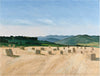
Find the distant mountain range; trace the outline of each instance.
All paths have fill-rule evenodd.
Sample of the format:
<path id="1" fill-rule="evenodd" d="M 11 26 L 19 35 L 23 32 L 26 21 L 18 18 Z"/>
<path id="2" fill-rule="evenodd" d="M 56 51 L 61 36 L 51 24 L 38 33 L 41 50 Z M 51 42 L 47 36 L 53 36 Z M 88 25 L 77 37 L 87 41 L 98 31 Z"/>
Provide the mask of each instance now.
<path id="1" fill-rule="evenodd" d="M 95 36 L 83 35 L 76 35 L 78 36 L 73 36 L 60 40 L 54 43 L 58 44 L 69 45 L 80 45 L 89 46 L 93 46 L 98 47 L 99 45 L 99 36 Z"/>
<path id="2" fill-rule="evenodd" d="M 64 35 L 49 35 L 47 36 L 41 37 L 43 36 L 37 37 L 31 37 L 17 36 L 9 36 L 11 37 L 0 36 L 0 46 L 4 46 L 2 45 L 8 46 L 9 44 L 13 45 L 14 44 L 17 46 L 50 46 L 48 45 L 53 46 L 61 46 L 66 45 L 64 46 L 69 45 L 74 46 L 72 45 L 77 46 L 75 45 L 88 46 L 99 47 L 99 38 L 100 36 L 96 36 L 84 35 L 75 35 L 77 36 L 69 35 L 71 36 L 67 35 L 63 36 Z"/>
<path id="3" fill-rule="evenodd" d="M 55 42 L 69 37 L 73 37 L 71 36 L 65 35 L 67 36 L 61 35 L 49 35 L 47 36 L 40 36 L 39 35 L 38 40 L 44 41 Z"/>

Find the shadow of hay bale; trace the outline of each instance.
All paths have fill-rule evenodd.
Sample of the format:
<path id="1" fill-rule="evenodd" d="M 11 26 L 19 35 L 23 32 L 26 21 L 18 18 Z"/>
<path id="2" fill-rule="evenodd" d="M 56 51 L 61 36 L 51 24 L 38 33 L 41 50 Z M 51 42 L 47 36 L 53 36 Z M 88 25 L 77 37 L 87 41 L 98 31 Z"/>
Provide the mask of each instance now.
<path id="1" fill-rule="evenodd" d="M 19 55 L 14 55 L 12 49 L 6 49 L 5 52 L 6 50 L 6 55 L 10 57 L 19 57 Z"/>
<path id="2" fill-rule="evenodd" d="M 91 54 L 91 60 L 94 61 L 100 61 L 100 58 L 96 58 L 96 54 Z"/>
<path id="3" fill-rule="evenodd" d="M 19 55 L 18 55 L 13 55 L 8 57 L 15 57 L 13 58 L 20 57 Z"/>
<path id="4" fill-rule="evenodd" d="M 96 58 L 95 61 L 100 61 L 100 58 Z"/>

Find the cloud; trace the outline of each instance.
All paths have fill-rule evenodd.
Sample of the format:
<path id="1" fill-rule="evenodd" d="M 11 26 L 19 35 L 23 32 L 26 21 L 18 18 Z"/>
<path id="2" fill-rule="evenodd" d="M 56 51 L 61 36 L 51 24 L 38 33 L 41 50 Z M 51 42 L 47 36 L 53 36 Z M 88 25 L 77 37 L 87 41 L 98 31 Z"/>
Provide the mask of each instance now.
<path id="1" fill-rule="evenodd" d="M 54 25 L 55 24 L 53 20 L 49 19 L 38 19 L 37 21 L 43 24 Z"/>
<path id="2" fill-rule="evenodd" d="M 21 19 L 17 19 L 13 22 L 16 22 L 18 24 L 25 24 L 23 25 L 27 24 L 25 25 L 31 25 L 32 23 L 32 22 L 27 20 Z"/>
<path id="3" fill-rule="evenodd" d="M 92 25 L 91 27 L 91 25 L 77 26 L 28 26 L 14 25 L 15 26 L 11 25 L 7 26 L 8 25 L 2 25 L 1 23 L 0 28 L 0 36 L 6 36 L 15 35 L 19 36 L 17 35 L 28 36 L 38 36 L 53 35 L 73 35 L 84 34 L 95 35 L 99 35 L 100 30 L 99 32 L 99 26 L 97 27 Z"/>
<path id="4" fill-rule="evenodd" d="M 45 27 L 32 26 L 25 26 L 13 25 L 15 26 L 11 25 L 8 26 L 4 25 L 0 25 L 0 36 L 6 36 L 15 35 L 19 36 L 17 35 L 28 36 L 36 36 L 45 35 L 45 32 L 43 28 Z"/>
<path id="5" fill-rule="evenodd" d="M 28 20 L 22 19 L 16 19 L 12 21 L 13 22 L 9 24 L 14 25 L 32 25 L 34 23 Z"/>

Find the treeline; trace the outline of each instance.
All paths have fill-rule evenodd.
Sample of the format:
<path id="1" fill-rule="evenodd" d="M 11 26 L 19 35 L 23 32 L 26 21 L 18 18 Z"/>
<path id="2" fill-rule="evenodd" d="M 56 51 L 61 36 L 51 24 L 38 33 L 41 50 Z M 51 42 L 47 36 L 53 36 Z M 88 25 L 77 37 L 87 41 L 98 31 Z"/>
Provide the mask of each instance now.
<path id="1" fill-rule="evenodd" d="M 0 46 L 10 46 L 8 45 L 14 46 L 12 45 L 19 46 L 61 46 L 61 45 L 50 42 L 46 41 L 39 41 L 37 37 L 33 37 L 19 36 L 9 36 L 11 37 L 0 36 Z"/>
<path id="2" fill-rule="evenodd" d="M 31 37 L 19 36 L 9 36 L 11 37 L 0 36 L 0 41 L 1 45 L 2 43 L 15 44 L 21 45 L 24 44 L 22 45 L 27 44 L 39 44 L 37 37 Z"/>

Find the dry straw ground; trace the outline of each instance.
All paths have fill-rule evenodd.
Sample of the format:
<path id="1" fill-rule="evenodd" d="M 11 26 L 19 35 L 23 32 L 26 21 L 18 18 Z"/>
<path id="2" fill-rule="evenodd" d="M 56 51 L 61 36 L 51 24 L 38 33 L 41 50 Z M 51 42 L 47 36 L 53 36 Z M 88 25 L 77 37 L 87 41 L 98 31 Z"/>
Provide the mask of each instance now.
<path id="1" fill-rule="evenodd" d="M 6 55 L 5 49 L 8 49 L 8 47 L 4 47 L 0 48 L 0 76 L 100 76 L 99 63 L 100 63 L 99 56 L 99 48 L 95 48 L 93 49 L 90 47 L 85 47 L 87 48 L 81 47 L 83 48 L 79 47 L 78 48 L 76 47 L 58 47 L 60 48 L 56 47 L 25 47 L 24 49 L 18 48 L 11 48 L 13 52 L 14 55 L 11 57 Z M 96 56 L 95 60 L 91 60 L 91 54 L 94 53 L 96 54 Z M 40 54 L 36 54 L 36 50 L 40 50 Z M 68 52 L 68 50 L 71 50 L 71 52 Z M 50 52 L 51 50 L 51 53 L 47 53 Z M 63 53 L 60 52 L 64 51 L 63 52 Z"/>

